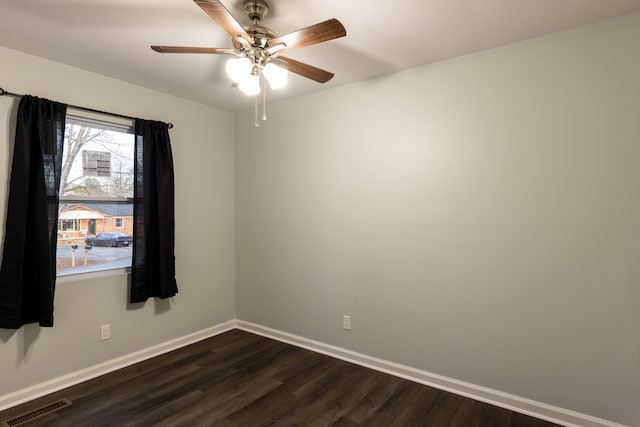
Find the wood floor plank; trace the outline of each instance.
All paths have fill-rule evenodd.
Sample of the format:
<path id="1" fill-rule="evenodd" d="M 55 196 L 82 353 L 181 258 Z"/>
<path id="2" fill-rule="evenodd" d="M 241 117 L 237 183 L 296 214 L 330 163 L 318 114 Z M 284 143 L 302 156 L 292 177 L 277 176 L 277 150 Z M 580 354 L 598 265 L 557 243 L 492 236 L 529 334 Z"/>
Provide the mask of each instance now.
<path id="1" fill-rule="evenodd" d="M 346 413 L 346 417 L 350 420 L 358 424 L 362 424 L 388 400 L 390 396 L 395 394 L 400 386 L 404 383 L 405 380 L 386 374 L 375 372 L 372 375 L 375 381 L 373 386 L 360 400 L 350 407 Z"/>
<path id="2" fill-rule="evenodd" d="M 346 418 L 342 417 L 329 426 L 332 427 L 357 427 L 361 425 Z"/>
<path id="3" fill-rule="evenodd" d="M 222 393 L 216 393 L 211 395 L 207 395 L 204 399 L 193 404 L 188 405 L 153 425 L 156 427 L 172 427 L 178 425 L 194 425 L 198 423 L 208 423 L 208 425 L 217 425 L 230 414 L 239 410 L 261 397 L 266 395 L 276 388 L 280 386 L 280 382 L 271 378 L 265 378 L 241 390 L 227 390 Z M 225 423 L 231 423 L 228 419 Z"/>
<path id="4" fill-rule="evenodd" d="M 272 391 L 269 395 L 261 397 L 225 418 L 241 426 L 251 426 L 256 427 L 271 426 L 296 407 L 298 406 L 298 397 L 286 391 L 284 385 Z"/>
<path id="5" fill-rule="evenodd" d="M 0 413 L 0 422 L 64 397 L 72 399 L 72 405 L 27 423 L 23 427 L 83 427 L 106 426 L 129 427 L 262 427 L 354 427 L 358 426 L 411 427 L 423 426 L 436 427 L 550 427 L 554 424 L 429 387 L 240 330 L 233 330 L 51 394 Z"/>
<path id="6" fill-rule="evenodd" d="M 408 399 L 407 408 L 394 420 L 388 425 L 391 427 L 414 426 L 427 426 L 426 418 L 431 411 L 439 395 L 445 392 L 421 385 L 418 391 L 417 389 Z"/>
<path id="7" fill-rule="evenodd" d="M 72 414 L 66 415 L 65 422 L 81 425 L 90 425 L 90 420 L 98 420 L 117 411 L 121 411 L 125 408 L 132 407 L 149 398 L 142 395 L 148 391 L 185 376 L 197 370 L 199 366 L 191 364 L 192 365 L 180 366 L 164 371 L 151 370 L 146 374 L 135 377 L 129 382 L 109 382 L 109 387 L 100 387 L 98 392 L 88 389 L 83 397 L 74 394 Z M 130 387 L 135 381 L 139 385 L 136 387 Z"/>
<path id="8" fill-rule="evenodd" d="M 446 427 L 450 426 L 453 419 L 456 415 L 460 407 L 466 398 L 454 394 L 452 393 L 444 392 L 437 397 L 429 412 L 425 418 L 425 424 L 434 427 Z"/>
<path id="9" fill-rule="evenodd" d="M 128 427 L 136 427 L 142 425 L 153 425 L 167 418 L 175 413 L 182 411 L 184 407 L 201 403 L 205 395 L 201 390 L 196 390 L 188 394 L 164 401 L 155 401 L 151 407 L 143 410 L 137 410 L 128 416 L 131 418 L 118 419 L 116 418 L 110 418 L 110 421 L 117 422 L 117 426 Z"/>
<path id="10" fill-rule="evenodd" d="M 353 375 L 359 368 L 354 365 L 348 364 L 344 364 L 339 371 L 335 371 L 324 376 L 324 381 L 317 381 L 312 388 L 308 388 L 303 391 L 299 389 L 295 393 L 300 399 L 297 406 L 284 417 L 280 418 L 280 422 L 286 421 L 292 424 L 311 427 L 326 426 L 331 424 L 341 417 L 346 410 L 345 406 L 349 403 L 345 401 L 340 402 L 342 394 L 347 387 L 353 387 Z"/>
<path id="11" fill-rule="evenodd" d="M 410 416 L 410 412 L 415 408 L 417 394 L 420 393 L 424 386 L 407 381 L 402 383 L 400 387 L 392 394 L 388 398 L 363 424 L 374 427 L 376 426 L 385 427 L 393 425 L 402 425 L 406 418 Z M 433 404 L 430 400 L 423 402 L 430 406 Z"/>
<path id="12" fill-rule="evenodd" d="M 462 403 L 450 424 L 451 427 L 484 427 L 485 423 L 489 423 L 489 417 L 486 413 L 488 405 L 483 403 L 469 399 L 465 399 Z"/>
<path id="13" fill-rule="evenodd" d="M 519 413 L 513 412 L 512 415 L 512 420 L 508 427 L 535 427 L 539 426 L 541 421 L 535 418 Z M 554 424 L 548 423 L 549 426 Z"/>

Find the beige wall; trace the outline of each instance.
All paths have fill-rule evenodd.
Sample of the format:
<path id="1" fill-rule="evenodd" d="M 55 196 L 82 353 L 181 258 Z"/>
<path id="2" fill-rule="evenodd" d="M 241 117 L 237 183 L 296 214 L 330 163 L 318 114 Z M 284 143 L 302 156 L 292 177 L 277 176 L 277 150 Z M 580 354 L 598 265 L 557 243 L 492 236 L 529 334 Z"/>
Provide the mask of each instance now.
<path id="1" fill-rule="evenodd" d="M 0 47 L 0 87 L 13 92 L 31 94 L 73 104 L 139 117 L 172 122 L 176 126 L 170 132 L 174 157 L 176 194 L 176 264 L 179 293 L 171 302 L 148 301 L 145 305 L 127 306 L 127 277 L 122 276 L 58 284 L 55 298 L 55 327 L 39 329 L 34 323 L 16 331 L 0 329 L 0 395 L 121 356 L 192 333 L 234 318 L 235 314 L 234 269 L 234 147 L 233 114 L 190 102 L 67 66 Z M 13 143 L 13 125 L 17 101 L 8 97 L 0 97 L 0 207 L 0 239 L 4 229 L 10 161 Z M 112 339 L 99 342 L 99 325 L 111 323 Z"/>
<path id="2" fill-rule="evenodd" d="M 463 57 L 269 106 L 269 120 L 256 130 L 251 110 L 236 116 L 236 176 L 237 318 L 432 372 L 626 424 L 640 426 L 640 128 L 640 13 L 563 33 Z M 351 314 L 353 331 L 342 331 L 342 314 Z"/>

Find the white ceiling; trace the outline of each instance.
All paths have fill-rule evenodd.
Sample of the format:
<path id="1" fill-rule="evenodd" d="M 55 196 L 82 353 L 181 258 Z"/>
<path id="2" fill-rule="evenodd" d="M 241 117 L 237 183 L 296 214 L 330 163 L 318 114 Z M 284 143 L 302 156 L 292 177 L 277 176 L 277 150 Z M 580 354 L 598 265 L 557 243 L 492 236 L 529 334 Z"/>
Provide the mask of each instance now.
<path id="1" fill-rule="evenodd" d="M 320 84 L 293 74 L 286 88 L 268 94 L 268 103 L 321 90 L 559 31 L 640 10 L 640 0 L 321 0 L 268 0 L 272 7 L 262 23 L 280 35 L 332 18 L 340 20 L 347 29 L 347 37 L 287 52 L 287 56 L 335 73 L 335 77 L 327 83 Z M 0 45 L 57 61 L 220 108 L 235 111 L 252 105 L 251 99 L 232 87 L 224 69 L 227 55 L 159 54 L 149 48 L 151 44 L 166 45 L 216 47 L 231 47 L 231 41 L 227 34 L 191 0 L 0 0 Z M 221 1 L 242 24 L 249 23 L 242 9 L 242 0 Z"/>

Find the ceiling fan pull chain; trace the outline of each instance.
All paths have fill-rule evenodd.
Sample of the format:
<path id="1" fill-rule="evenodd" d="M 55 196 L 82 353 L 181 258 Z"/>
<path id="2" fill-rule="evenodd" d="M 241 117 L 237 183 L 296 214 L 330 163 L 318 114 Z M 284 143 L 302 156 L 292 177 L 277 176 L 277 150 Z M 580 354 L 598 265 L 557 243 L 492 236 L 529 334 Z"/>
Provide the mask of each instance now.
<path id="1" fill-rule="evenodd" d="M 254 98 L 255 114 L 255 118 L 254 123 L 255 127 L 260 127 L 260 125 L 258 115 L 258 98 L 256 95 Z"/>
<path id="2" fill-rule="evenodd" d="M 261 77 L 263 89 L 263 97 L 262 120 L 265 121 L 267 120 L 266 109 L 266 97 L 267 85 L 265 79 L 265 77 L 263 73 L 261 73 Z"/>

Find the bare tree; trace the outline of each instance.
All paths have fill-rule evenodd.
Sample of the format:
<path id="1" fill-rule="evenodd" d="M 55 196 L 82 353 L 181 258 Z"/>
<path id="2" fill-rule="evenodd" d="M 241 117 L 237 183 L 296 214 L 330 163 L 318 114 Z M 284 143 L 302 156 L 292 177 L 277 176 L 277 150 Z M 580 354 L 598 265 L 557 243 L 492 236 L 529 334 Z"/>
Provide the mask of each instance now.
<path id="1" fill-rule="evenodd" d="M 132 159 L 125 158 L 121 156 L 113 156 L 111 164 L 111 175 L 109 185 L 109 194 L 116 197 L 133 197 L 133 168 Z"/>
<path id="2" fill-rule="evenodd" d="M 80 184 L 75 185 L 73 189 L 75 195 L 84 196 L 102 197 L 109 196 L 109 192 L 105 191 L 104 186 L 100 181 L 100 180 L 94 177 L 85 177 Z"/>
<path id="3" fill-rule="evenodd" d="M 82 150 L 83 146 L 92 141 L 105 137 L 105 131 L 101 130 L 74 124 L 68 124 L 65 130 L 67 142 L 61 173 L 61 194 L 66 194 L 74 191 L 79 186 L 74 186 L 74 182 L 78 181 L 82 176 L 76 178 L 69 182 L 69 176 L 75 159 Z"/>
<path id="4" fill-rule="evenodd" d="M 65 129 L 67 141 L 65 148 L 61 173 L 61 195 L 99 196 L 104 197 L 132 197 L 133 187 L 133 162 L 132 155 L 125 154 L 110 132 L 100 129 L 69 123 Z M 93 151 L 97 149 L 110 153 L 108 167 L 106 175 L 88 176 L 84 170 L 80 173 L 74 172 L 79 166 L 74 167 L 74 163 L 79 160 L 78 156 L 87 150 Z"/>

